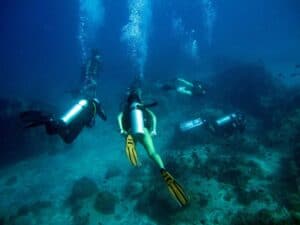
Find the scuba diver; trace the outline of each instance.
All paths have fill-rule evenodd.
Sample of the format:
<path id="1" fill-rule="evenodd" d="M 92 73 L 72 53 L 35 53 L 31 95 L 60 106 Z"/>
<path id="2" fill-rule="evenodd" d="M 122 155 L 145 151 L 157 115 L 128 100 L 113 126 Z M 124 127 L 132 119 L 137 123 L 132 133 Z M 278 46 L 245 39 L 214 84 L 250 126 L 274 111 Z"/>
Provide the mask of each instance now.
<path id="1" fill-rule="evenodd" d="M 41 111 L 33 110 L 22 112 L 20 115 L 21 120 L 25 123 L 25 128 L 30 128 L 40 126 L 45 126 L 46 131 L 48 135 L 53 135 L 57 134 L 62 138 L 64 142 L 68 144 L 73 142 L 74 140 L 79 134 L 84 127 L 93 127 L 95 123 L 96 115 L 97 115 L 103 120 L 107 120 L 106 115 L 98 99 L 95 98 L 91 99 L 83 98 L 78 101 L 66 114 L 59 118 L 55 117 L 56 116 Z"/>
<path id="2" fill-rule="evenodd" d="M 101 67 L 102 60 L 99 52 L 98 49 L 92 49 L 90 58 L 89 59 L 86 64 L 85 63 L 82 67 L 81 77 L 82 87 L 80 91 L 81 95 L 88 96 L 86 97 L 94 98 L 96 97 L 97 81 Z"/>
<path id="3" fill-rule="evenodd" d="M 140 142 L 147 152 L 149 157 L 153 160 L 160 169 L 161 174 L 170 192 L 174 199 L 178 202 L 180 206 L 185 206 L 188 202 L 188 197 L 184 192 L 182 187 L 177 182 L 170 173 L 166 170 L 163 162 L 160 156 L 156 151 L 153 143 L 152 136 L 156 135 L 156 128 L 157 122 L 156 117 L 152 111 L 149 108 L 158 104 L 156 102 L 148 104 L 144 103 L 141 98 L 141 88 L 132 88 L 129 92 L 127 98 L 123 111 L 118 115 L 118 124 L 120 129 L 120 133 L 125 137 L 126 141 L 126 153 L 130 161 L 133 166 L 139 166 L 140 164 L 137 157 L 136 148 L 136 143 Z"/>
<path id="4" fill-rule="evenodd" d="M 91 50 L 91 54 L 89 59 L 81 67 L 81 71 L 80 84 L 78 88 L 75 88 L 67 91 L 67 93 L 69 93 L 75 98 L 80 97 L 78 96 L 83 96 L 87 98 L 94 98 L 96 97 L 97 85 L 97 81 L 99 77 L 99 73 L 101 69 L 102 59 L 98 49 L 93 49 Z"/>
<path id="5" fill-rule="evenodd" d="M 200 81 L 196 81 L 190 82 L 182 78 L 177 78 L 177 79 L 165 84 L 159 85 L 162 90 L 167 91 L 175 91 L 180 94 L 191 96 L 202 96 L 206 94 L 206 91 Z"/>
<path id="6" fill-rule="evenodd" d="M 180 126 L 180 131 L 184 132 L 188 131 L 197 127 L 205 127 L 208 131 L 214 135 L 219 136 L 227 137 L 231 136 L 236 133 L 243 133 L 245 129 L 246 125 L 246 121 L 244 115 L 240 113 L 233 113 L 228 115 L 227 115 L 217 119 L 213 121 L 209 121 L 201 118 L 196 118 L 196 119 L 181 123 Z"/>

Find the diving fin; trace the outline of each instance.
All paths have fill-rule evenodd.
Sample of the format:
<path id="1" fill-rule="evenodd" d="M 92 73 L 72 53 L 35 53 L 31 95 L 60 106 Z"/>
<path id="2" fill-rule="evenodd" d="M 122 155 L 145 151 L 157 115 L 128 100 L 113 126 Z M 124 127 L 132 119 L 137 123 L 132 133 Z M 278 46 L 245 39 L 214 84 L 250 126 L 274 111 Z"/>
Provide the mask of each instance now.
<path id="1" fill-rule="evenodd" d="M 139 164 L 137 155 L 135 145 L 135 143 L 132 136 L 130 135 L 128 135 L 126 139 L 126 153 L 129 160 L 133 166 L 138 166 Z"/>
<path id="2" fill-rule="evenodd" d="M 29 110 L 31 111 L 27 111 L 20 113 L 20 118 L 25 124 L 26 122 L 25 128 L 28 128 L 35 127 L 43 125 L 47 122 L 49 121 L 49 116 L 44 114 L 43 112 L 35 110 Z"/>
<path id="3" fill-rule="evenodd" d="M 184 193 L 183 189 L 179 183 L 177 183 L 177 182 L 169 172 L 164 169 L 161 169 L 161 174 L 164 180 L 168 187 L 168 189 L 173 198 L 178 202 L 181 207 L 187 205 L 188 203 L 188 198 L 186 194 Z"/>

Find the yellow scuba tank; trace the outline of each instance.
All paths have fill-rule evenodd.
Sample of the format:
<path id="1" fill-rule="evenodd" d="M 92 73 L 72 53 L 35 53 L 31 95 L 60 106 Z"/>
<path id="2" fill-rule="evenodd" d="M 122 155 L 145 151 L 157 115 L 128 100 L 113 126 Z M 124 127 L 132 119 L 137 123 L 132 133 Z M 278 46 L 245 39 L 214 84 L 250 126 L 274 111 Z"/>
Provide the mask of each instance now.
<path id="1" fill-rule="evenodd" d="M 141 104 L 136 102 L 133 102 L 130 106 L 130 122 L 131 132 L 133 135 L 140 134 L 144 134 L 144 121 L 142 109 L 138 106 L 141 106 Z"/>

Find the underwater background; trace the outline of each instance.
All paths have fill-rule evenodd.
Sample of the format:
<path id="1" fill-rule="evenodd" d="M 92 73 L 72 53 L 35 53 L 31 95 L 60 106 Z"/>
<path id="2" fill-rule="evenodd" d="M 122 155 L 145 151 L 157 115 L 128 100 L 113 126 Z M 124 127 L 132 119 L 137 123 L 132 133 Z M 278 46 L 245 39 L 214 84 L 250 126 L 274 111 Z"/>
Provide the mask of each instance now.
<path id="1" fill-rule="evenodd" d="M 3 0 L 0 9 L 0 104 L 0 150 L 0 225 L 32 224 L 97 225 L 115 224 L 164 225 L 197 225 L 300 224 L 300 42 L 300 1 L 292 0 L 239 1 L 235 0 L 119 0 L 11 1 Z M 104 122 L 98 119 L 94 128 L 84 130 L 72 144 L 66 144 L 56 136 L 47 136 L 43 127 L 25 130 L 19 116 L 20 112 L 30 109 L 40 109 L 61 114 L 77 101 L 68 93 L 80 84 L 81 65 L 88 59 L 92 48 L 99 49 L 102 59 L 102 66 L 98 82 L 97 95 L 107 113 L 108 120 Z M 143 166 L 133 169 L 126 156 L 124 138 L 118 133 L 117 116 L 128 87 L 137 75 L 142 80 L 144 98 L 157 101 L 159 105 L 152 109 L 158 120 L 157 136 L 153 138 L 156 149 L 169 169 L 189 195 L 190 203 L 185 207 L 179 207 L 169 194 L 158 171 L 141 145 L 137 146 L 138 154 Z M 246 128 L 244 132 L 226 136 L 216 136 L 197 127 L 186 133 L 178 132 L 178 124 L 197 118 L 218 118 L 234 112 L 242 112 L 246 119 Z M 160 84 L 178 77 L 204 82 L 207 94 L 198 98 L 183 96 L 159 89 Z"/>

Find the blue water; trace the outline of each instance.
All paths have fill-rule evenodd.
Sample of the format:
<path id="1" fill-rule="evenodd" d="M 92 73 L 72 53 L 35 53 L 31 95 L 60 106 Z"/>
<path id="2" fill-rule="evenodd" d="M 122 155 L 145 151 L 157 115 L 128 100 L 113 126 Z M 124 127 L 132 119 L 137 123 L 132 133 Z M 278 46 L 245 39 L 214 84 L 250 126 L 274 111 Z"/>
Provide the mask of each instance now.
<path id="1" fill-rule="evenodd" d="M 250 218 L 288 217 L 290 224 L 299 224 L 300 219 L 299 180 L 299 141 L 300 29 L 300 0 L 254 0 L 248 1 L 222 0 L 88 0 L 42 1 L 38 0 L 18 1 L 2 0 L 0 10 L 0 103 L 4 106 L 0 109 L 1 135 L 0 186 L 0 224 L 23 224 L 22 220 L 29 220 L 28 224 L 105 224 L 106 219 L 114 224 L 190 224 L 194 215 L 196 224 L 230 224 L 233 215 L 238 218 L 235 224 L 244 224 L 242 218 L 255 224 L 263 224 Z M 138 153 L 144 164 L 140 172 L 133 172 L 126 158 L 123 139 L 119 136 L 116 120 L 124 94 L 134 77 L 140 77 L 144 83 L 146 96 L 159 102 L 158 107 L 153 109 L 158 116 L 158 134 L 154 142 L 158 151 L 195 200 L 190 207 L 181 211 L 168 202 L 167 191 L 163 194 L 154 190 L 162 190 L 162 183 L 146 154 Z M 66 145 L 57 137 L 48 137 L 41 128 L 26 133 L 16 118 L 20 110 L 39 108 L 50 109 L 56 112 L 64 112 L 75 100 L 67 93 L 80 85 L 81 67 L 87 60 L 93 47 L 99 49 L 103 61 L 99 79 L 97 93 L 108 115 L 108 122 L 97 120 L 96 126 L 82 132 L 72 145 Z M 237 111 L 243 112 L 247 118 L 246 133 L 234 139 L 211 137 L 206 133 L 177 136 L 175 127 L 180 122 L 207 116 L 214 118 Z M 203 80 L 208 94 L 202 98 L 189 98 L 160 92 L 156 85 L 180 76 L 190 80 Z M 91 223 L 79 223 L 76 216 L 84 216 L 84 211 L 63 205 L 77 183 L 96 189 L 87 202 Z M 99 189 L 117 194 L 120 199 L 116 213 L 106 217 L 101 214 L 99 223 L 91 202 Z M 34 203 L 44 201 L 44 211 L 38 211 Z M 292 194 L 283 193 L 283 189 Z"/>
<path id="2" fill-rule="evenodd" d="M 280 61 L 295 60 L 299 57 L 299 37 L 300 9 L 299 2 L 295 0 L 284 1 L 280 0 L 270 1 L 224 1 L 210 0 L 210 6 L 214 12 L 206 14 L 203 1 L 153 1 L 145 7 L 150 7 L 151 14 L 146 29 L 147 36 L 145 42 L 148 55 L 131 57 L 126 41 L 121 41 L 123 26 L 128 23 L 128 6 L 127 1 L 101 1 L 101 9 L 95 9 L 93 13 L 102 13 L 101 20 L 88 35 L 92 35 L 91 41 L 86 48 L 99 47 L 104 57 L 104 69 L 102 77 L 102 82 L 109 80 L 115 82 L 132 77 L 134 73 L 139 73 L 138 62 L 143 56 L 143 68 L 146 78 L 154 77 L 158 75 L 172 76 L 179 70 L 193 72 L 192 69 L 202 69 L 194 65 L 200 62 L 205 62 L 214 56 L 222 56 L 234 58 L 244 58 L 248 60 Z M 75 1 L 60 1 L 42 2 L 33 0 L 26 3 L 5 1 L 1 10 L 1 52 L 0 56 L 1 80 L 1 95 L 21 94 L 30 96 L 38 92 L 40 97 L 49 96 L 49 91 L 54 96 L 76 82 L 82 55 L 78 38 L 79 34 L 80 3 Z M 198 53 L 197 60 L 190 55 L 190 49 L 184 50 L 190 39 L 197 40 Z M 175 31 L 171 24 L 177 19 L 181 19 L 182 31 Z M 212 21 L 207 24 L 207 15 L 213 17 Z M 136 43 L 136 48 L 145 48 Z M 54 85 L 56 90 L 51 90 Z"/>

